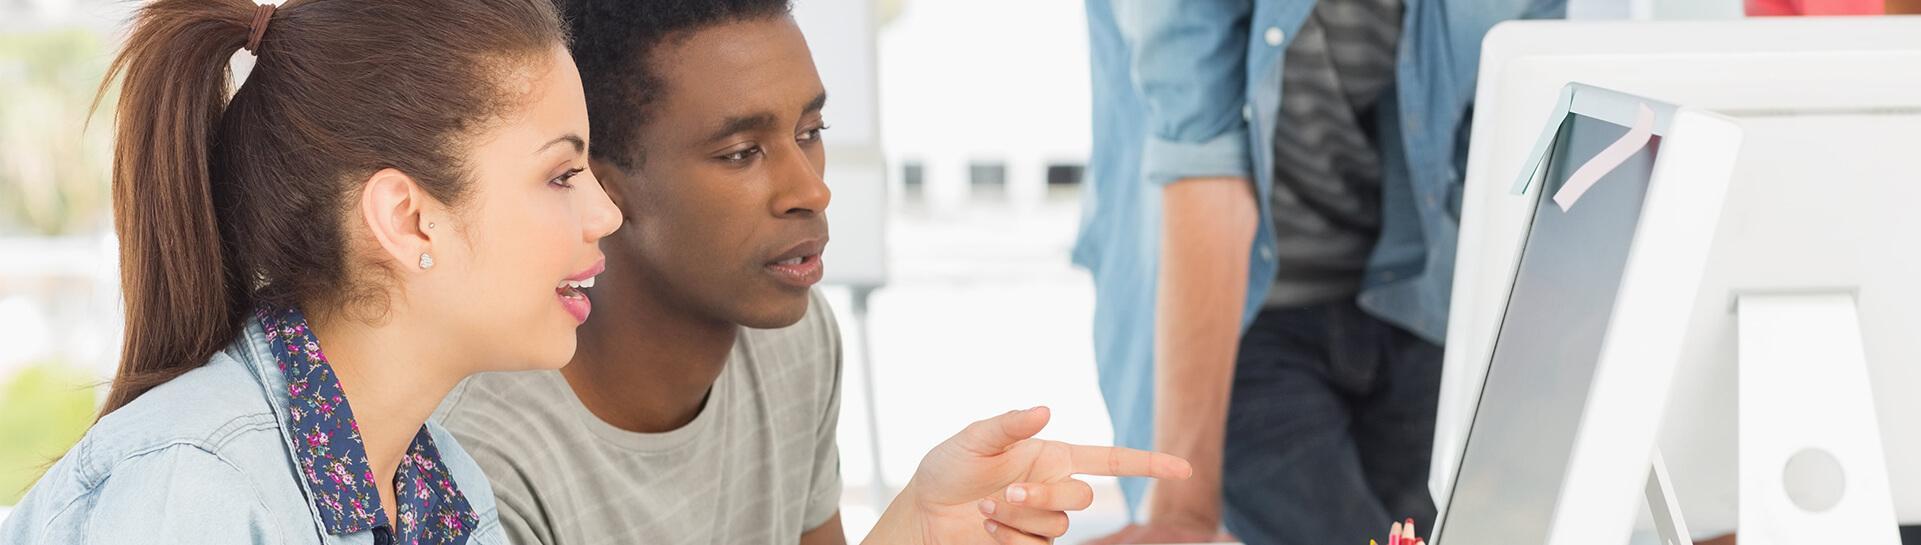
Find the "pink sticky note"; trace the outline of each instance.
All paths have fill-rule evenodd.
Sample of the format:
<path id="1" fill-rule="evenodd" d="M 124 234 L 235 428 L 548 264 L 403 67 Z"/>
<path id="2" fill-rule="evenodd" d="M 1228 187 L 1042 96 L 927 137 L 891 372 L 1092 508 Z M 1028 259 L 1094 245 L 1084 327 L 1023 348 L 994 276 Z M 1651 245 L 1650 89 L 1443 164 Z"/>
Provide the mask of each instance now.
<path id="1" fill-rule="evenodd" d="M 1644 104 L 1638 106 L 1636 121 L 1625 135 L 1602 150 L 1575 171 L 1552 199 L 1566 213 L 1601 177 L 1617 168 L 1646 145 L 1651 138 L 1654 121 L 1654 112 Z"/>

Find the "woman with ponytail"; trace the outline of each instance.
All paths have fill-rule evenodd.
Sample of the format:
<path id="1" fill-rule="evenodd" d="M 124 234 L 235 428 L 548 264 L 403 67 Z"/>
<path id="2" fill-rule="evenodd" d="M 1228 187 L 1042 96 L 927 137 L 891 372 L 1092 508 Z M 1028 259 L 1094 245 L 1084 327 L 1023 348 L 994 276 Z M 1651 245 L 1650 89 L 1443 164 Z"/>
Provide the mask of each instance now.
<path id="1" fill-rule="evenodd" d="M 98 422 L 30 491 L 0 529 L 0 544 L 156 543 L 503 543 L 488 484 L 476 465 L 428 415 L 459 380 L 478 372 L 562 367 L 569 360 L 590 304 L 577 286 L 600 272 L 598 240 L 620 226 L 620 216 L 586 168 L 588 125 L 580 83 L 551 0 L 291 0 L 277 8 L 244 0 L 157 0 L 143 5 L 108 76 L 120 78 L 112 186 L 126 319 L 121 361 Z M 228 60 L 242 50 L 257 58 L 244 84 L 230 90 Z"/>

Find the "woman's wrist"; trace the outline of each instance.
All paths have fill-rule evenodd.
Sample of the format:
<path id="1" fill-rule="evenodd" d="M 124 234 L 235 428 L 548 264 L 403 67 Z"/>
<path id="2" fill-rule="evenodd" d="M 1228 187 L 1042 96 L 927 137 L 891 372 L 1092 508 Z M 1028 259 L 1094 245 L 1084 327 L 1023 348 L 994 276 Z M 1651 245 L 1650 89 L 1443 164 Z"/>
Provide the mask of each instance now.
<path id="1" fill-rule="evenodd" d="M 867 536 L 862 541 L 862 545 L 891 545 L 895 544 L 914 545 L 935 545 L 935 541 L 930 539 L 925 527 L 925 514 L 919 500 L 918 487 L 912 480 L 901 490 L 883 512 Z"/>
<path id="2" fill-rule="evenodd" d="M 895 497 L 862 543 L 876 545 L 934 545 L 971 541 L 965 537 L 984 533 L 983 524 L 986 518 L 979 514 L 973 504 L 959 507 L 930 503 L 921 492 L 922 486 L 917 475 Z"/>

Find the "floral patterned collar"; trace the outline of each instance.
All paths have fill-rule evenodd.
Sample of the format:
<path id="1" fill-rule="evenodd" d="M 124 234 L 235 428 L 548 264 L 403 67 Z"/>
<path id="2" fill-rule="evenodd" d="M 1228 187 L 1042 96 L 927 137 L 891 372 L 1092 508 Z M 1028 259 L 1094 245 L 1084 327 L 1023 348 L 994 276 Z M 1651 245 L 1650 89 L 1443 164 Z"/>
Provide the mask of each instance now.
<path id="1" fill-rule="evenodd" d="M 287 424 L 298 469 L 310 492 L 312 502 L 327 533 L 339 535 L 384 528 L 395 544 L 454 545 L 463 544 L 479 520 L 441 461 L 436 446 L 425 426 L 417 433 L 395 475 L 398 529 L 388 527 L 359 429 L 342 388 L 302 313 L 295 309 L 261 308 L 256 311 L 278 368 L 286 378 L 290 418 Z"/>

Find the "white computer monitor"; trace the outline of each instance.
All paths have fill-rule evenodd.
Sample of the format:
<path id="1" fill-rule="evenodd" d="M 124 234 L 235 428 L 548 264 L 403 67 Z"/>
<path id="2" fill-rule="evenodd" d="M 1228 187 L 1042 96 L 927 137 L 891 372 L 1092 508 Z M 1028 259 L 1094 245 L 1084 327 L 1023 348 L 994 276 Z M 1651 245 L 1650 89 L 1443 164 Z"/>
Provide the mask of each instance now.
<path id="1" fill-rule="evenodd" d="M 1469 157 L 1432 485 L 1443 504 L 1450 496 L 1515 274 L 1533 203 L 1509 195 L 1564 85 L 1577 81 L 1730 115 L 1742 126 L 1745 141 L 1700 295 L 1688 301 L 1690 318 L 1660 438 L 1687 521 L 1700 537 L 1735 530 L 1737 515 L 1735 296 L 1742 293 L 1781 290 L 1846 291 L 1857 295 L 1858 316 L 1897 519 L 1910 524 L 1921 521 L 1921 396 L 1909 395 L 1921 382 L 1921 284 L 1921 224 L 1913 205 L 1921 202 L 1921 116 L 1921 17 L 1637 23 L 1524 22 L 1499 25 L 1485 40 Z"/>
<path id="2" fill-rule="evenodd" d="M 1500 310 L 1499 326 L 1450 496 L 1441 498 L 1435 545 L 1518 543 L 1560 545 L 1625 542 L 1632 527 L 1667 392 L 1684 338 L 1687 313 L 1699 287 L 1741 137 L 1732 120 L 1707 112 L 1573 83 L 1565 87 L 1507 198 L 1530 208 L 1526 229 L 1520 233 L 1511 292 Z"/>

